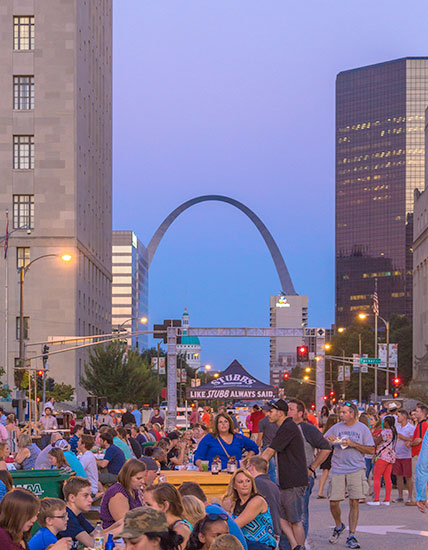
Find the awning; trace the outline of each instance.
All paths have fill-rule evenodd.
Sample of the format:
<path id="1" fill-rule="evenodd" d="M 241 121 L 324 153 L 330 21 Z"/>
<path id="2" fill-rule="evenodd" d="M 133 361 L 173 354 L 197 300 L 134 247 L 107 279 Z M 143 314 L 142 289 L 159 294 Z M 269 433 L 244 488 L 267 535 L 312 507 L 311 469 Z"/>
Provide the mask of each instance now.
<path id="1" fill-rule="evenodd" d="M 228 400 L 268 400 L 276 397 L 278 393 L 277 388 L 263 383 L 251 376 L 237 360 L 234 360 L 225 371 L 222 372 L 219 377 L 215 378 L 206 384 L 198 387 L 186 387 L 186 398 L 192 400 L 217 400 L 221 399 Z"/>

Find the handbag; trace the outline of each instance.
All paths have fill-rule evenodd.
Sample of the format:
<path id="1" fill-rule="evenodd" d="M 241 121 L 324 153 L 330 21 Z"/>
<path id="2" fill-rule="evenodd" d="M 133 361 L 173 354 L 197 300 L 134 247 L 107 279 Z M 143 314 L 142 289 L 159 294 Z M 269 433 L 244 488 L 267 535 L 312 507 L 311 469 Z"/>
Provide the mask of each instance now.
<path id="1" fill-rule="evenodd" d="M 372 459 L 372 463 L 375 464 L 379 457 L 382 452 L 390 445 L 391 445 L 393 441 L 392 440 L 388 442 L 387 445 L 386 445 L 380 449 Z"/>

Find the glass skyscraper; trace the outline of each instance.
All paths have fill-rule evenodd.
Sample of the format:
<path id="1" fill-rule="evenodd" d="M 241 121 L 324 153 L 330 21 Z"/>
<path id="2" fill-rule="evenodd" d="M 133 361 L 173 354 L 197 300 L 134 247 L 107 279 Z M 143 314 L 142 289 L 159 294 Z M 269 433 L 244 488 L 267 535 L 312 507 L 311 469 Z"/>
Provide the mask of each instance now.
<path id="1" fill-rule="evenodd" d="M 336 326 L 345 326 L 353 321 L 358 312 L 371 311 L 373 293 L 377 284 L 380 313 L 388 321 L 393 313 L 412 315 L 412 263 L 413 197 L 415 188 L 424 189 L 425 150 L 424 145 L 425 110 L 428 105 L 428 57 L 409 57 L 338 73 L 336 84 Z"/>

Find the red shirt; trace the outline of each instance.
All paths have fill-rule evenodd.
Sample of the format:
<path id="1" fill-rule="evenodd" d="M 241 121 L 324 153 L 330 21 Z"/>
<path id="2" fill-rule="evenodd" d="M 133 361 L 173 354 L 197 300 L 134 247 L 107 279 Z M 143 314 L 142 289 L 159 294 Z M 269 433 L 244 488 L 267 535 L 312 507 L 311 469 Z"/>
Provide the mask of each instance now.
<path id="1" fill-rule="evenodd" d="M 265 416 L 263 412 L 264 411 L 256 411 L 252 413 L 251 412 L 250 418 L 252 425 L 252 433 L 259 433 L 259 423 Z"/>
<path id="2" fill-rule="evenodd" d="M 424 439 L 425 432 L 426 432 L 428 427 L 428 423 L 426 419 L 418 423 L 418 424 L 415 429 L 413 436 L 413 441 L 418 438 Z M 419 456 L 420 450 L 421 450 L 422 442 L 420 444 L 411 448 L 412 456 Z"/>

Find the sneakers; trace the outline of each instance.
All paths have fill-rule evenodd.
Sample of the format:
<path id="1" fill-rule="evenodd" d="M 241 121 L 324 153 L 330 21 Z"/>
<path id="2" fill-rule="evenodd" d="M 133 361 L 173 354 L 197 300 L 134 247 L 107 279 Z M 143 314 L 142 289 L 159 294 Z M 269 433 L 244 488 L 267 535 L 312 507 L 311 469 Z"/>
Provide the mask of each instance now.
<path id="1" fill-rule="evenodd" d="M 329 539 L 329 543 L 331 544 L 335 544 L 337 543 L 340 536 L 345 529 L 345 524 L 344 526 L 343 522 L 339 528 L 337 527 L 334 528 L 333 531 L 331 538 Z"/>
<path id="2" fill-rule="evenodd" d="M 372 506 L 380 506 L 380 502 L 378 501 L 369 501 L 365 504 Z"/>
<path id="3" fill-rule="evenodd" d="M 390 506 L 390 501 L 382 501 L 381 504 L 382 505 L 386 506 Z"/>
<path id="4" fill-rule="evenodd" d="M 349 535 L 346 541 L 346 546 L 349 548 L 355 549 L 359 549 L 360 547 L 360 546 L 355 536 L 353 535 Z"/>

